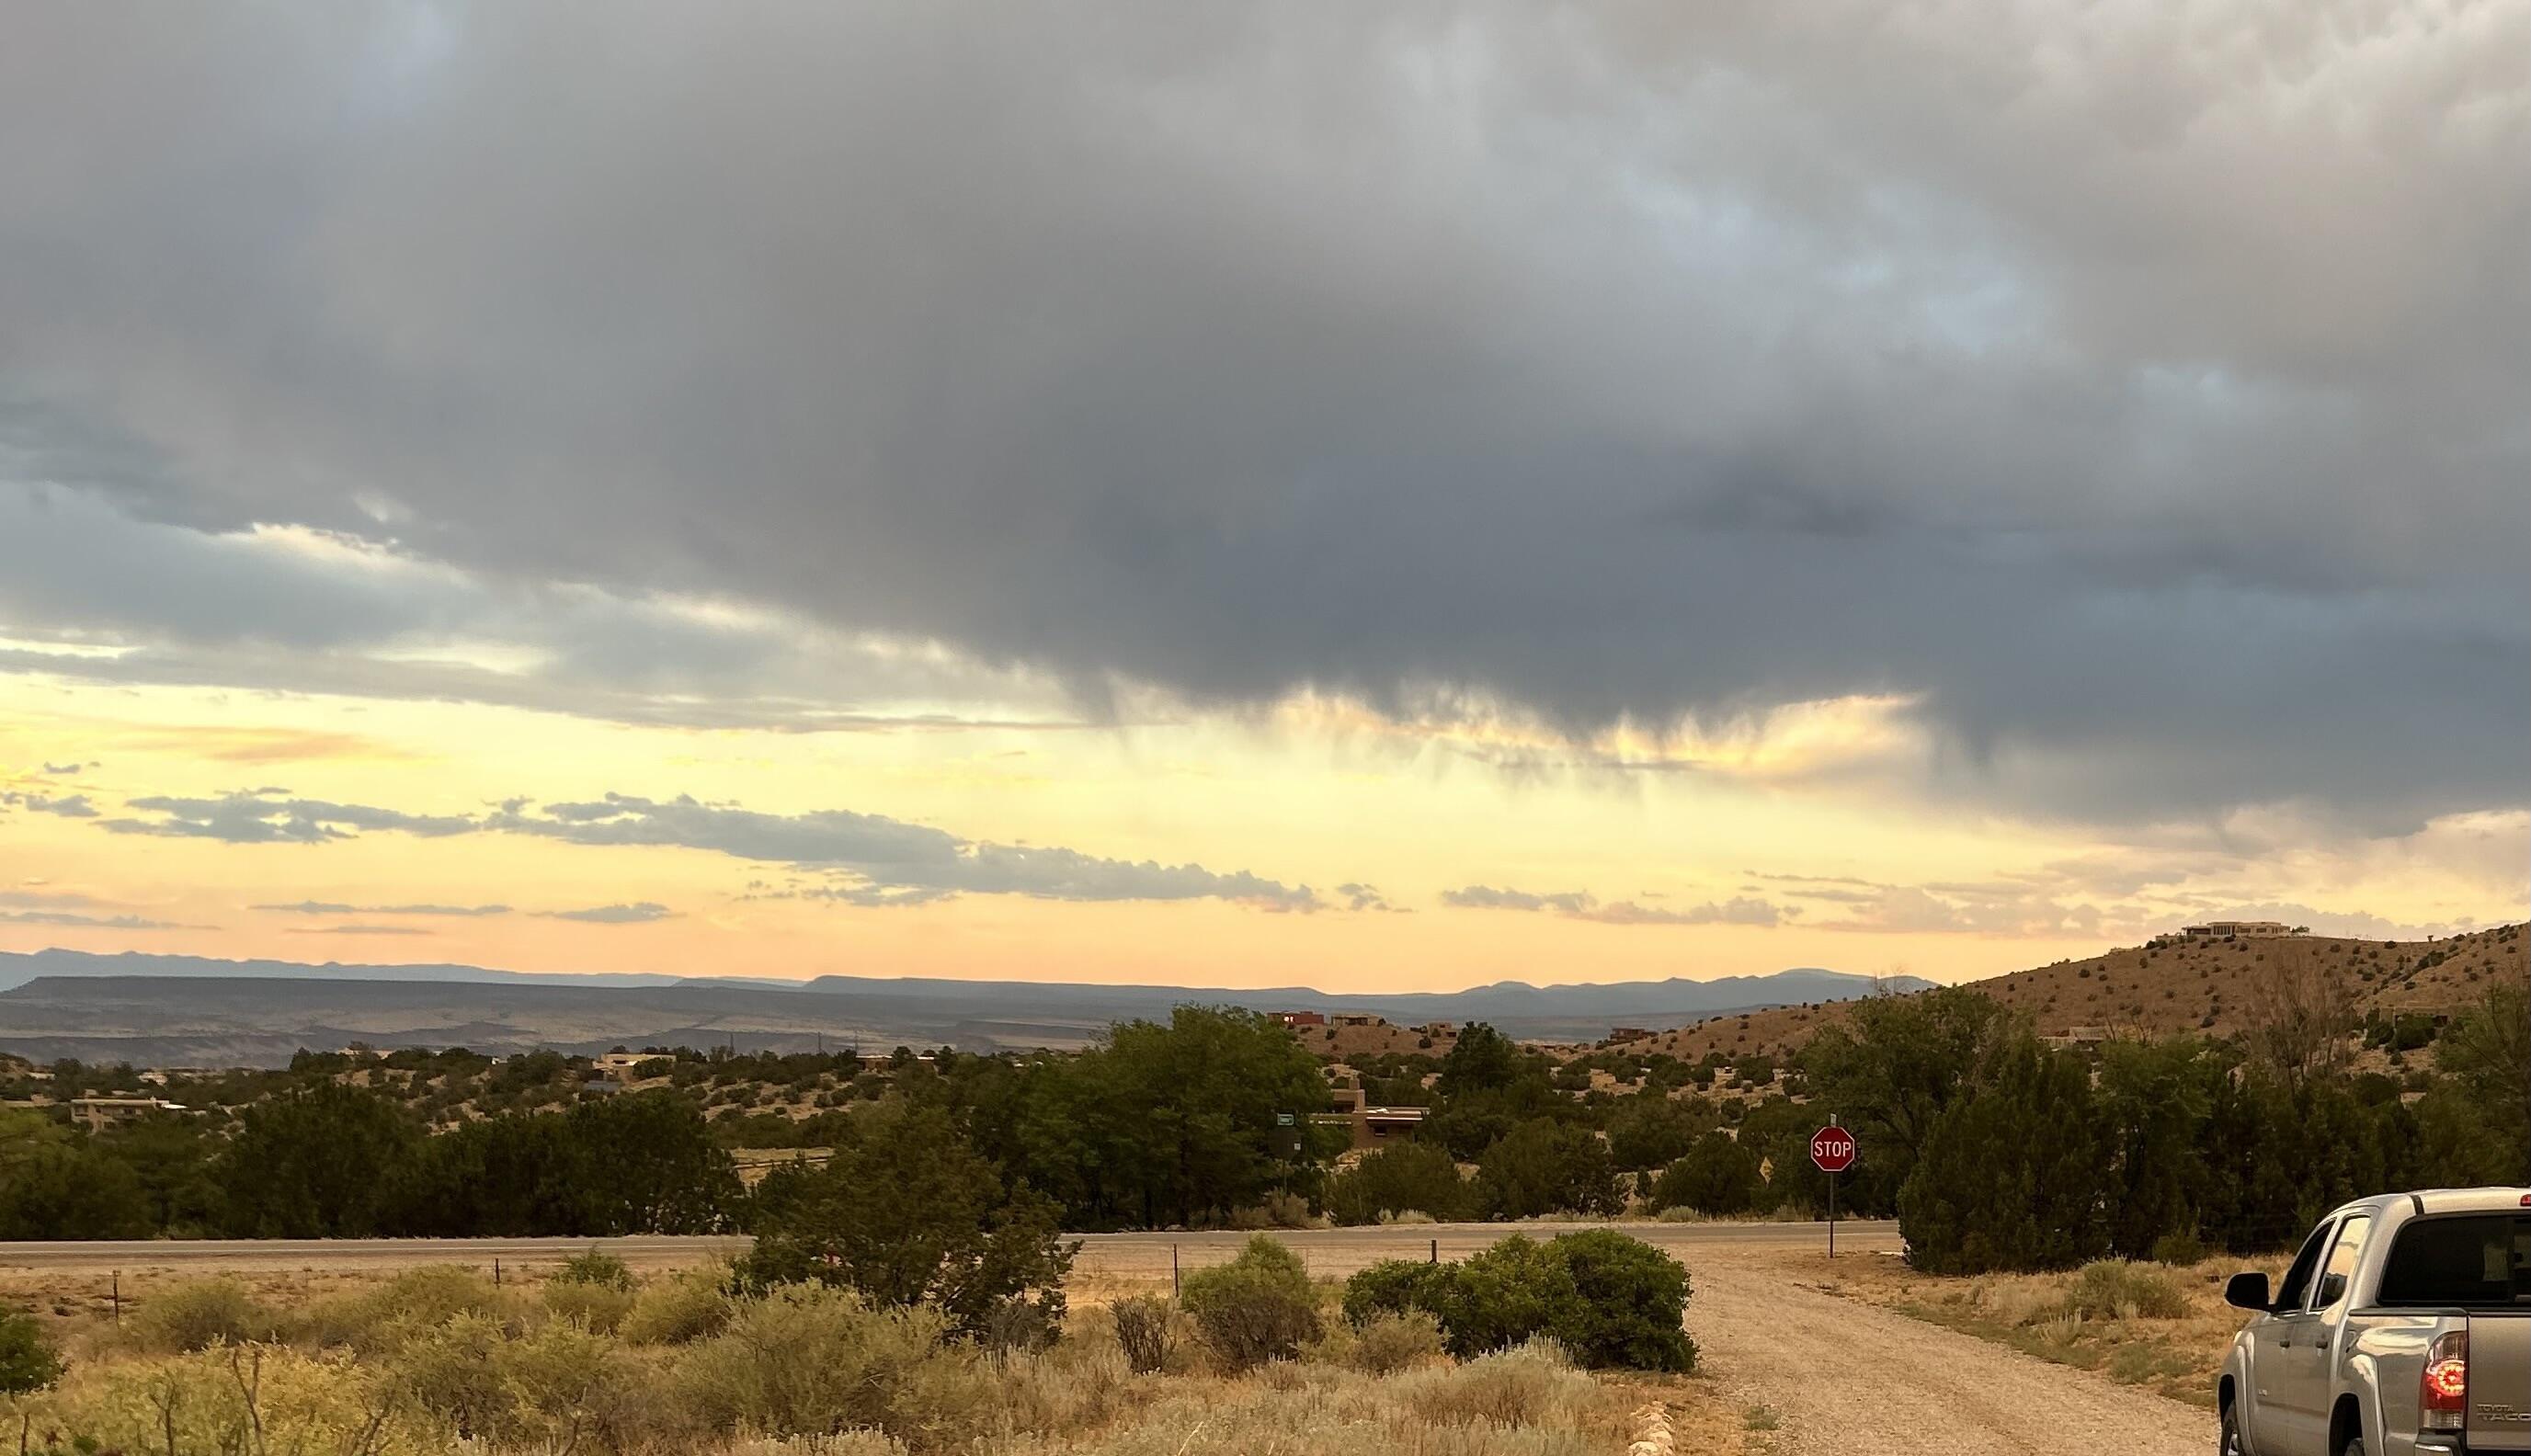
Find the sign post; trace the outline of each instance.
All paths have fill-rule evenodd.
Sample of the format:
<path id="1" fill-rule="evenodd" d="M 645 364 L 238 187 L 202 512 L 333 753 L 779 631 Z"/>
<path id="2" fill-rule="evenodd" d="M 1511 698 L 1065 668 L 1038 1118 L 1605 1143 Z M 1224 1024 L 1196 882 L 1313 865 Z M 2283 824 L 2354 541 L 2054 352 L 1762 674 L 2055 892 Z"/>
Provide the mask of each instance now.
<path id="1" fill-rule="evenodd" d="M 1818 1131 L 1811 1140 L 1810 1150 L 1815 1165 L 1828 1176 L 1828 1258 L 1834 1259 L 1835 1226 L 1837 1215 L 1836 1193 L 1837 1175 L 1851 1167 L 1858 1157 L 1858 1144 L 1850 1132 L 1837 1125 L 1832 1115 L 1829 1125 Z"/>

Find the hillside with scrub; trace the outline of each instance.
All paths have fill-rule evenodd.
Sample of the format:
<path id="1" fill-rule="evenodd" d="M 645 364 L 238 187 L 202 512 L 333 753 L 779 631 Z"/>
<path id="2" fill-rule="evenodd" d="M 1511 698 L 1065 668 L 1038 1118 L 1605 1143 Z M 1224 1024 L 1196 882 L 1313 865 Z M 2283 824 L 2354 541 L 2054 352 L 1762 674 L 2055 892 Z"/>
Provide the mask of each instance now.
<path id="1" fill-rule="evenodd" d="M 2156 1036 L 2194 1033 L 2222 1036 L 2244 1034 L 2306 984 L 2321 988 L 2356 1035 L 2370 1034 L 2377 1048 L 2393 1039 L 2387 1027 L 2413 1043 L 2496 987 L 2531 985 L 2531 927 L 2518 924 L 2427 941 L 2386 941 L 2313 935 L 2160 941 L 1966 983 L 2028 1020 L 2044 1037 L 2084 1035 Z M 1647 1049 L 1693 1060 L 1717 1052 L 1727 1056 L 1789 1055 L 1823 1029 L 1847 1019 L 1855 1002 L 1829 1002 L 1718 1018 L 1651 1037 Z"/>

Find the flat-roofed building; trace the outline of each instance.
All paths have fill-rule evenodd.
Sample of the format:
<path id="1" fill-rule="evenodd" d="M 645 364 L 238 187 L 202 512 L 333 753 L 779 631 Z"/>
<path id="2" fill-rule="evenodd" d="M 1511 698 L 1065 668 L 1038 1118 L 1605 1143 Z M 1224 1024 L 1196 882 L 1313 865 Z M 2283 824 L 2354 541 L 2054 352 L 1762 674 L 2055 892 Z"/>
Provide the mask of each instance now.
<path id="1" fill-rule="evenodd" d="M 2305 929 L 2271 921 L 2213 921 L 2203 924 L 2184 926 L 2181 933 L 2185 938 L 2197 940 L 2238 938 L 2271 938 L 2309 933 Z"/>
<path id="2" fill-rule="evenodd" d="M 73 1098 L 70 1102 L 73 1116 L 94 1132 L 158 1113 L 187 1113 L 192 1110 L 183 1104 L 156 1097 L 120 1097 L 93 1096 Z"/>

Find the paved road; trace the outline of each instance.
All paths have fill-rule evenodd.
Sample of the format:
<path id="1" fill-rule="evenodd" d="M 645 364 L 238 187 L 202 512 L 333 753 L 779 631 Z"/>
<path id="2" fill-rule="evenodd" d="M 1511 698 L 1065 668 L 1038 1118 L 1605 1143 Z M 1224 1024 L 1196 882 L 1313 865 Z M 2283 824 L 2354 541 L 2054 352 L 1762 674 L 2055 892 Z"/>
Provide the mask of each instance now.
<path id="1" fill-rule="evenodd" d="M 573 1239 L 153 1240 L 107 1242 L 0 1243 L 0 1268 L 77 1272 L 167 1268 L 252 1270 L 390 1268 L 441 1262 L 523 1265 L 554 1261 L 596 1246 L 644 1268 L 682 1264 L 744 1251 L 750 1242 L 742 1237 L 636 1237 L 604 1240 Z M 1444 1224 L 1287 1232 L 1280 1235 L 1302 1253 L 1316 1271 L 1342 1275 L 1383 1259 L 1428 1257 L 1436 1242 L 1442 1258 L 1460 1257 L 1517 1230 L 1544 1237 L 1585 1225 L 1559 1224 Z M 1221 1232 L 1085 1235 L 1079 1270 L 1114 1278 L 1166 1277 L 1174 1248 L 1183 1267 L 1198 1267 L 1229 1260 L 1249 1235 Z M 1825 1225 L 1750 1223 L 1676 1224 L 1627 1223 L 1623 1231 L 1669 1249 L 1794 1247 L 1825 1243 Z M 1838 1231 L 1840 1250 L 1897 1249 L 1896 1225 L 1890 1223 L 1843 1222 Z"/>
<path id="2" fill-rule="evenodd" d="M 2198 1456 L 2218 1443 L 2215 1415 L 2085 1371 L 2049 1364 L 2002 1346 L 1804 1286 L 1799 1276 L 1761 1258 L 1750 1260 L 1711 1260 L 1697 1266 L 1687 1324 L 1701 1348 L 1701 1364 L 1738 1408 L 1770 1407 L 1782 1423 L 1770 1447 L 1783 1456 Z"/>

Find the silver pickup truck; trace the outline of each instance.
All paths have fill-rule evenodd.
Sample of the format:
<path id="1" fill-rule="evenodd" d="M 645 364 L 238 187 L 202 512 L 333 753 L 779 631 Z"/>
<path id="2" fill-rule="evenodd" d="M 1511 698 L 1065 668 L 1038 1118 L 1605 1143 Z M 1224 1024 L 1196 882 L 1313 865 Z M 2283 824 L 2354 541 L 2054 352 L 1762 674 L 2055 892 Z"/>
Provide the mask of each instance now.
<path id="1" fill-rule="evenodd" d="M 2348 1204 L 2320 1222 L 2274 1292 L 2265 1273 L 2237 1274 L 2225 1290 L 2228 1303 L 2259 1313 L 2236 1337 L 2217 1386 L 2224 1456 L 2447 1456 L 2531 1452 L 2531 1190 L 2476 1189 L 2390 1195 Z"/>

